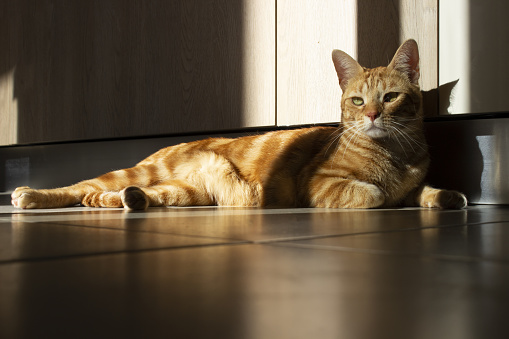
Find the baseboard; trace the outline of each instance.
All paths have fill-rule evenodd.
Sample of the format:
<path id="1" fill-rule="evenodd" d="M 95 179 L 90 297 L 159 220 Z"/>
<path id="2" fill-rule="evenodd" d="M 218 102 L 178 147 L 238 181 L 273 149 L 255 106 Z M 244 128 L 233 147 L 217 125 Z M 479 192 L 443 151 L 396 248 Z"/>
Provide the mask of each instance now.
<path id="1" fill-rule="evenodd" d="M 509 118 L 484 118 L 472 117 L 455 120 L 449 118 L 427 121 L 425 125 L 432 161 L 427 182 L 437 187 L 455 189 L 465 193 L 471 203 L 482 204 L 509 204 L 509 128 Z M 16 187 L 25 185 L 37 188 L 48 188 L 68 185 L 113 170 L 132 166 L 145 157 L 161 148 L 206 137 L 206 135 L 175 136 L 121 140 L 99 141 L 4 147 L 0 148 L 0 165 L 4 170 L 0 180 L 0 203 L 10 203 L 9 193 Z M 236 137 L 241 135 L 257 133 L 253 131 L 245 132 L 227 132 L 210 136 Z"/>
<path id="2" fill-rule="evenodd" d="M 427 137 L 431 156 L 431 164 L 428 181 L 436 186 L 459 190 L 466 194 L 470 202 L 480 204 L 509 204 L 509 118 L 480 118 L 474 117 L 470 119 L 453 120 L 451 118 L 426 122 Z"/>

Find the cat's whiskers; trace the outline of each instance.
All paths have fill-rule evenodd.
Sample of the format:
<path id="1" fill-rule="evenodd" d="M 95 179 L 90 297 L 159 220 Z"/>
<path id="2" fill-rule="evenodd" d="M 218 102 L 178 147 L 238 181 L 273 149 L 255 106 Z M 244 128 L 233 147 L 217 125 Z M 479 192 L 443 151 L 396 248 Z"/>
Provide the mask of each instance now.
<path id="1" fill-rule="evenodd" d="M 415 142 L 415 140 L 405 132 L 395 126 L 391 126 L 391 130 L 395 132 L 395 136 L 394 139 L 399 143 L 405 154 L 406 155 L 405 147 L 403 146 L 402 141 L 406 142 L 411 148 L 413 153 L 417 152 L 411 142 Z"/>
<path id="2" fill-rule="evenodd" d="M 389 134 L 389 138 L 395 139 L 398 143 L 403 151 L 405 155 L 405 157 L 409 157 L 408 156 L 406 152 L 405 148 L 400 140 L 400 138 L 398 138 L 396 133 L 392 132 L 394 131 L 399 132 L 396 127 L 390 126 L 389 126 L 388 130 L 387 128 Z"/>
<path id="3" fill-rule="evenodd" d="M 349 146 L 350 146 L 351 142 L 354 141 L 354 145 L 356 140 L 361 134 L 360 130 L 361 130 L 362 126 L 358 126 L 358 125 L 354 123 L 342 133 L 340 137 L 341 137 L 347 132 L 348 132 L 352 131 L 353 133 L 347 137 L 345 148 L 342 156 L 339 162 L 341 162 L 344 158 Z M 334 155 L 333 160 L 331 164 L 335 162 L 335 159 L 337 155 L 338 150 L 339 151 L 340 146 L 339 144 Z"/>
<path id="4" fill-rule="evenodd" d="M 421 149 L 425 150 L 426 143 L 424 142 L 419 141 L 417 137 L 415 138 L 410 135 L 411 134 L 416 135 L 415 132 L 420 132 L 421 130 L 419 127 L 415 126 L 410 126 L 407 124 L 403 124 L 397 121 L 393 120 L 392 123 L 399 126 L 404 127 L 402 128 L 404 129 L 400 129 L 396 127 L 401 133 L 403 133 L 409 137 L 416 145 L 420 146 Z M 404 132 L 403 130 L 407 130 L 409 132 Z M 414 120 L 419 120 L 417 119 L 411 119 Z"/>
<path id="5" fill-rule="evenodd" d="M 332 159 L 331 166 L 331 170 L 333 167 L 333 165 L 338 152 L 341 146 L 341 142 L 340 140 L 344 135 L 346 133 L 352 129 L 354 127 L 352 126 L 351 126 L 346 129 L 343 129 L 339 135 L 334 139 L 334 141 L 339 140 L 335 150 L 334 155 Z M 346 125 L 347 124 L 342 125 L 345 127 Z"/>
<path id="6" fill-rule="evenodd" d="M 332 157 L 331 168 L 331 170 L 334 164 L 334 160 L 336 159 L 336 155 L 338 154 L 339 149 L 341 146 L 341 141 L 340 141 L 344 134 L 353 128 L 351 126 L 346 129 L 347 130 L 343 129 L 334 140 L 334 142 L 337 140 L 339 140 L 337 145 L 336 147 L 336 151 L 334 152 L 334 156 Z M 344 127 L 347 125 L 345 124 L 342 126 Z M 330 146 L 329 147 L 330 149 Z M 328 148 L 327 149 L 328 151 Z"/>
<path id="7" fill-rule="evenodd" d="M 328 153 L 331 146 L 339 139 L 340 139 L 344 132 L 344 129 L 340 127 L 330 134 L 331 138 L 331 141 L 329 142 L 325 152 L 324 153 L 324 157 L 326 157 Z M 337 134 L 335 137 L 334 134 Z"/>
<path id="8" fill-rule="evenodd" d="M 408 129 L 408 126 L 397 122 L 393 120 L 388 126 L 390 130 L 394 132 L 394 139 L 396 139 L 401 146 L 404 151 L 405 149 L 401 142 L 401 138 L 405 142 L 411 147 L 414 154 L 416 151 L 413 145 L 418 146 L 421 150 L 426 151 L 425 144 L 417 140 L 417 138 L 413 137 L 411 134 L 412 131 L 410 129 L 410 133 L 405 131 L 404 129 Z M 398 129 L 398 125 L 405 128 L 399 128 Z"/>

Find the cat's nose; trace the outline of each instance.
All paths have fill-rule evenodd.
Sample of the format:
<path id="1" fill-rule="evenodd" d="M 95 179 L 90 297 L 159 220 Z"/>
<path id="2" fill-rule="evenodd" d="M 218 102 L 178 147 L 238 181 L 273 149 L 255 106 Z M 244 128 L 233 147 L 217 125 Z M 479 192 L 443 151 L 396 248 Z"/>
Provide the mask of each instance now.
<path id="1" fill-rule="evenodd" d="M 364 114 L 366 115 L 366 116 L 370 118 L 371 122 L 373 122 L 377 119 L 380 114 L 376 111 L 371 111 Z"/>

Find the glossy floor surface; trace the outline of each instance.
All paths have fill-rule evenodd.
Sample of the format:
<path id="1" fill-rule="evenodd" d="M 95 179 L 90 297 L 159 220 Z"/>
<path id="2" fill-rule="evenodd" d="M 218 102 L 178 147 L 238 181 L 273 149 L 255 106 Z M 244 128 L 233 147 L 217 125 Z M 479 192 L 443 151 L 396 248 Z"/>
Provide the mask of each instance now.
<path id="1" fill-rule="evenodd" d="M 376 210 L 360 210 L 203 208 L 159 208 L 140 213 L 129 213 L 119 209 L 72 208 L 56 210 L 22 211 L 6 206 L 0 206 L 0 338 L 351 338 L 355 339 L 398 338 L 466 339 L 471 338 L 509 338 L 509 207 L 478 206 L 459 211 L 444 211 L 420 209 Z"/>

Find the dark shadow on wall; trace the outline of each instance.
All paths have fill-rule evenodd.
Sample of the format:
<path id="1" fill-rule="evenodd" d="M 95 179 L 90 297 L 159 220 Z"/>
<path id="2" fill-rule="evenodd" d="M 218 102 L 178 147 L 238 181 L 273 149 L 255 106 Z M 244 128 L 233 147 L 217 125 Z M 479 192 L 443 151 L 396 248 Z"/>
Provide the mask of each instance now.
<path id="1" fill-rule="evenodd" d="M 20 1 L 1 1 L 2 49 L 0 53 L 0 75 L 15 67 L 15 83 L 14 94 L 18 103 L 18 143 L 24 143 L 164 134 L 178 132 L 236 128 L 242 124 L 242 101 L 243 1 L 167 0 L 140 1 L 136 0 L 52 0 Z"/>
<path id="2" fill-rule="evenodd" d="M 447 118 L 449 107 L 453 99 L 453 90 L 460 80 L 456 80 L 427 91 L 422 91 L 424 116 L 431 119 L 425 120 L 425 132 L 431 161 L 426 182 L 434 187 L 457 190 L 465 194 L 470 202 L 479 202 L 481 197 L 481 180 L 484 167 L 484 162 L 477 138 L 480 134 L 486 133 L 487 128 L 478 128 L 483 122 L 475 119 L 456 120 L 452 117 Z M 437 115 L 443 117 L 437 119 Z"/>
<path id="3" fill-rule="evenodd" d="M 434 187 L 457 190 L 463 192 L 471 202 L 479 202 L 481 197 L 481 180 L 484 167 L 483 157 L 476 137 L 486 133 L 487 128 L 480 128 L 479 125 L 483 126 L 482 121 L 474 120 L 455 121 L 453 120 L 448 121 L 438 120 L 425 123 L 426 136 L 429 147 L 431 162 L 426 182 Z"/>
<path id="4" fill-rule="evenodd" d="M 400 0 L 387 0 L 383 1 L 375 0 L 357 0 L 357 36 L 358 40 L 357 55 L 357 59 L 362 66 L 370 68 L 381 66 L 387 66 L 392 59 L 400 44 L 399 40 L 401 23 L 400 22 Z"/>
<path id="5" fill-rule="evenodd" d="M 509 2 L 497 0 L 469 0 L 469 50 L 470 55 L 469 64 L 470 80 L 469 84 L 470 90 L 470 108 L 472 113 L 482 113 L 505 112 L 509 111 L 507 100 L 509 69 L 507 63 L 509 59 L 509 30 L 507 26 L 507 18 L 509 14 Z"/>
<path id="6" fill-rule="evenodd" d="M 435 88 L 425 91 L 421 91 L 423 100 L 423 109 L 424 117 L 428 118 L 431 117 L 435 117 L 441 115 L 448 115 L 450 106 L 453 98 L 453 93 L 454 89 L 460 80 L 459 79 L 454 81 L 441 85 L 437 88 Z"/>

